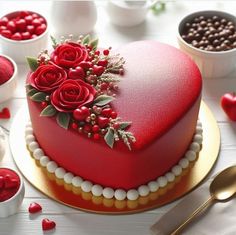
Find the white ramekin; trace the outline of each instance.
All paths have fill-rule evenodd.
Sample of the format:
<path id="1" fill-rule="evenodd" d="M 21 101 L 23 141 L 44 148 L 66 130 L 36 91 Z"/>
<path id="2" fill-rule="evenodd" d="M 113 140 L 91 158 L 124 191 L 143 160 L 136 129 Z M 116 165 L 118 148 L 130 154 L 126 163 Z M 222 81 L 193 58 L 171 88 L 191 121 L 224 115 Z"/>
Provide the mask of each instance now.
<path id="1" fill-rule="evenodd" d="M 2 53 L 7 55 L 17 62 L 18 63 L 26 63 L 26 57 L 28 56 L 33 57 L 37 57 L 40 51 L 45 50 L 43 49 L 47 48 L 48 42 L 48 24 L 46 18 L 40 14 L 36 13 L 40 16 L 45 19 L 47 26 L 47 27 L 44 33 L 33 39 L 17 41 L 18 40 L 12 40 L 7 38 L 0 35 L 0 44 Z M 5 16 L 10 18 L 13 17 L 19 13 L 19 11 L 15 11 L 17 12 L 13 12 L 6 15 Z M 30 12 L 33 13 L 35 12 Z"/>
<path id="2" fill-rule="evenodd" d="M 17 174 L 20 178 L 20 186 L 17 192 L 14 196 L 7 200 L 2 202 L 0 202 L 0 218 L 3 218 L 8 217 L 17 213 L 19 208 L 22 203 L 24 197 L 25 191 L 24 183 L 22 178 L 17 172 L 11 169 L 8 169 L 15 172 L 17 173 Z M 6 167 L 5 169 L 7 169 Z"/>
<path id="3" fill-rule="evenodd" d="M 201 50 L 192 46 L 192 45 L 184 41 L 181 36 L 181 33 L 185 24 L 190 21 L 196 17 L 201 15 L 204 16 L 212 16 L 216 15 L 229 20 L 236 24 L 236 17 L 228 13 L 219 11 L 203 11 L 195 12 L 184 17 L 179 23 L 177 36 L 178 42 L 180 49 L 187 53 L 197 64 L 204 78 L 215 78 L 224 77 L 230 73 L 235 69 L 236 53 L 236 49 L 233 49 L 226 51 L 213 52 Z"/>
<path id="4" fill-rule="evenodd" d="M 16 88 L 17 82 L 16 77 L 17 79 L 17 74 L 18 72 L 16 63 L 9 57 L 5 55 L 1 55 L 0 53 L 0 56 L 4 57 L 11 62 L 14 69 L 14 72 L 11 78 L 7 81 L 1 85 L 0 86 L 0 103 L 1 103 L 7 100 L 12 97 L 13 94 Z"/>

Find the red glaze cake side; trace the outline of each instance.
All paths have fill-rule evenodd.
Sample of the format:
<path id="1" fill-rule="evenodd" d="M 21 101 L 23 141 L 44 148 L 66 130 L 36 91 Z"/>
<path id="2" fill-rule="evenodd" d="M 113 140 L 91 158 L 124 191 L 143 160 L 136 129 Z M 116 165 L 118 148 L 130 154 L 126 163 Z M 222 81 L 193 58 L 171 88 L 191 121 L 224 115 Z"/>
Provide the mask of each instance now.
<path id="1" fill-rule="evenodd" d="M 55 118 L 40 117 L 41 108 L 39 104 L 28 99 L 29 110 L 35 136 L 40 145 L 49 157 L 67 170 L 88 180 L 108 187 L 128 189 L 135 188 L 164 174 L 183 156 L 194 134 L 201 100 L 201 76 L 196 66 L 185 54 L 170 46 L 152 41 L 142 41 L 129 44 L 121 49 L 120 53 L 125 59 L 125 74 L 121 79 L 116 100 L 111 103 L 124 120 L 131 120 L 132 124 L 129 130 L 133 133 L 137 140 L 133 147 L 132 152 L 128 150 L 125 145 L 117 142 L 112 150 L 102 140 L 95 141 L 85 137 L 72 129 L 66 130 L 57 125 Z"/>

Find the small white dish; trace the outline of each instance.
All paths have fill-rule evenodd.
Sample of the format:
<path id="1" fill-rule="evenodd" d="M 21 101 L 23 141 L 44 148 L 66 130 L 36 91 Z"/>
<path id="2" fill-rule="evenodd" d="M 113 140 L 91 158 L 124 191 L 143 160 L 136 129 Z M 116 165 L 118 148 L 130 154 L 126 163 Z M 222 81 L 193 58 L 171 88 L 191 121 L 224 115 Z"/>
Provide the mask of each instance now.
<path id="1" fill-rule="evenodd" d="M 156 3 L 156 1 L 124 1 L 126 0 L 118 1 L 112 0 L 107 2 L 107 12 L 109 16 L 111 22 L 116 25 L 126 27 L 131 27 L 142 23 L 146 18 L 148 11 L 151 7 L 152 5 Z"/>
<path id="2" fill-rule="evenodd" d="M 4 133 L 1 127 L 0 128 L 0 162 L 1 162 L 5 154 L 6 146 L 6 142 Z"/>
<path id="3" fill-rule="evenodd" d="M 215 78 L 224 77 L 230 73 L 235 69 L 236 53 L 236 49 L 233 49 L 225 51 L 205 51 L 192 46 L 192 45 L 183 40 L 181 36 L 182 31 L 185 24 L 190 21 L 196 17 L 201 15 L 204 16 L 212 16 L 216 15 L 227 19 L 231 21 L 236 25 L 236 17 L 230 14 L 225 12 L 212 10 L 213 11 L 203 11 L 195 12 L 184 17 L 180 22 L 178 28 L 177 38 L 180 49 L 187 53 L 196 63 L 200 69 L 201 73 L 204 78 Z"/>
<path id="4" fill-rule="evenodd" d="M 19 208 L 22 203 L 24 197 L 25 191 L 24 183 L 22 177 L 15 171 L 11 169 L 6 168 L 0 168 L 0 172 L 1 170 L 2 169 L 6 169 L 14 172 L 19 176 L 20 180 L 20 185 L 18 191 L 12 197 L 5 201 L 0 202 L 0 218 L 3 218 L 8 217 L 17 213 Z"/>
<path id="5" fill-rule="evenodd" d="M 5 55 L 1 55 L 0 53 L 0 57 L 1 56 L 5 58 L 10 61 L 14 69 L 14 72 L 11 78 L 4 83 L 0 85 L 0 103 L 1 103 L 7 100 L 12 97 L 13 94 L 16 88 L 17 83 L 17 79 L 16 81 L 18 71 L 17 66 L 14 60 L 13 60 L 9 57 Z"/>
<path id="6" fill-rule="evenodd" d="M 2 53 L 12 58 L 15 62 L 20 63 L 26 63 L 26 57 L 28 56 L 33 57 L 37 57 L 39 52 L 47 48 L 48 42 L 48 25 L 47 21 L 45 17 L 38 13 L 36 13 L 40 16 L 45 19 L 47 26 L 46 30 L 40 35 L 35 38 L 31 39 L 18 41 L 16 40 L 9 39 L 1 35 L 0 36 L 0 44 Z M 6 15 L 4 15 L 10 19 L 19 13 L 19 11 L 15 11 L 17 12 L 12 12 Z M 35 12 L 30 12 L 33 13 Z"/>

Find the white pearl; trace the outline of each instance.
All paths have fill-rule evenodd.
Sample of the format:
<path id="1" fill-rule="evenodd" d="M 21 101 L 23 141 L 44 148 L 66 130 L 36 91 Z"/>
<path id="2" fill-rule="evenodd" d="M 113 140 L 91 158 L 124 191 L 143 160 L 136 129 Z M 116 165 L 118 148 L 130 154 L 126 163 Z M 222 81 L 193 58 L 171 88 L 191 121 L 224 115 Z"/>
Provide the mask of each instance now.
<path id="1" fill-rule="evenodd" d="M 199 144 L 196 142 L 192 142 L 190 146 L 189 145 L 189 149 L 194 151 L 195 152 L 199 152 L 201 148 Z"/>
<path id="2" fill-rule="evenodd" d="M 138 191 L 140 196 L 147 196 L 149 194 L 150 190 L 148 186 L 146 185 L 141 185 L 140 187 L 139 185 Z"/>
<path id="3" fill-rule="evenodd" d="M 46 167 L 47 167 L 48 172 L 53 173 L 55 172 L 58 166 L 56 162 L 52 161 L 49 161 Z"/>
<path id="4" fill-rule="evenodd" d="M 33 153 L 33 157 L 38 160 L 40 160 L 41 157 L 44 156 L 44 153 L 42 149 L 40 148 L 36 148 L 38 149 L 35 149 Z"/>
<path id="5" fill-rule="evenodd" d="M 195 160 L 196 158 L 196 153 L 194 151 L 190 150 L 186 152 L 185 155 L 185 156 L 190 162 Z"/>
<path id="6" fill-rule="evenodd" d="M 179 176 L 182 172 L 182 167 L 179 165 L 177 165 L 171 168 L 173 169 L 171 169 L 172 173 L 176 176 Z"/>
<path id="7" fill-rule="evenodd" d="M 195 142 L 199 143 L 201 145 L 203 140 L 202 135 L 198 134 L 195 134 L 193 140 Z"/>
<path id="8" fill-rule="evenodd" d="M 169 172 L 165 174 L 165 176 L 168 182 L 173 182 L 175 180 L 175 176 L 174 173 L 170 172 Z"/>
<path id="9" fill-rule="evenodd" d="M 47 156 L 44 156 L 40 158 L 40 164 L 44 167 L 46 167 L 48 163 L 50 160 Z"/>
<path id="10" fill-rule="evenodd" d="M 69 172 L 64 175 L 64 180 L 67 184 L 71 184 L 72 182 L 72 180 L 74 176 L 71 172 Z"/>
<path id="11" fill-rule="evenodd" d="M 179 165 L 184 169 L 185 169 L 189 166 L 189 162 L 188 159 L 184 158 L 183 158 L 179 161 Z"/>
<path id="12" fill-rule="evenodd" d="M 28 127 L 25 129 L 25 133 L 26 135 L 33 134 L 33 130 L 32 127 Z"/>
<path id="13" fill-rule="evenodd" d="M 30 121 L 26 123 L 26 129 L 28 127 L 32 127 L 32 125 L 31 121 Z"/>
<path id="14" fill-rule="evenodd" d="M 66 173 L 65 169 L 61 167 L 60 167 L 55 170 L 55 174 L 58 179 L 63 179 Z"/>
<path id="15" fill-rule="evenodd" d="M 125 199 L 127 195 L 125 191 L 122 189 L 117 189 L 116 191 L 115 189 L 115 194 L 114 195 L 117 200 L 124 200 Z"/>
<path id="16" fill-rule="evenodd" d="M 157 183 L 158 183 L 160 187 L 165 187 L 166 186 L 168 182 L 166 177 L 162 176 L 161 176 L 157 178 Z"/>
<path id="17" fill-rule="evenodd" d="M 81 189 L 85 192 L 90 192 L 92 188 L 93 184 L 89 181 L 83 181 L 81 185 Z"/>
<path id="18" fill-rule="evenodd" d="M 202 134 L 203 130 L 201 127 L 196 127 L 195 133 L 198 134 Z"/>
<path id="19" fill-rule="evenodd" d="M 37 142 L 34 141 L 32 142 L 28 145 L 31 152 L 32 152 L 36 149 L 40 147 L 39 146 Z"/>
<path id="20" fill-rule="evenodd" d="M 95 196 L 101 196 L 103 191 L 103 190 L 102 186 L 101 186 L 97 184 L 95 185 L 93 185 L 92 188 L 92 194 Z"/>
<path id="21" fill-rule="evenodd" d="M 84 180 L 80 177 L 78 176 L 74 176 L 76 177 L 73 177 L 72 182 L 73 186 L 77 187 L 81 187 L 81 185 L 83 181 Z"/>
<path id="22" fill-rule="evenodd" d="M 202 124 L 200 120 L 197 121 L 197 126 L 202 127 Z"/>
<path id="23" fill-rule="evenodd" d="M 107 187 L 103 189 L 103 196 L 108 199 L 114 198 L 113 197 L 115 192 L 114 191 L 112 188 Z"/>
<path id="24" fill-rule="evenodd" d="M 137 200 L 139 196 L 139 195 L 138 191 L 134 189 L 130 189 L 129 191 L 128 189 L 127 196 L 128 200 Z"/>
<path id="25" fill-rule="evenodd" d="M 33 143 L 35 141 L 35 139 L 34 135 L 30 134 L 28 135 L 27 135 L 25 139 L 28 146 L 32 141 Z"/>
<path id="26" fill-rule="evenodd" d="M 156 192 L 159 188 L 159 184 L 155 181 L 150 181 L 148 184 L 149 190 L 152 192 Z"/>

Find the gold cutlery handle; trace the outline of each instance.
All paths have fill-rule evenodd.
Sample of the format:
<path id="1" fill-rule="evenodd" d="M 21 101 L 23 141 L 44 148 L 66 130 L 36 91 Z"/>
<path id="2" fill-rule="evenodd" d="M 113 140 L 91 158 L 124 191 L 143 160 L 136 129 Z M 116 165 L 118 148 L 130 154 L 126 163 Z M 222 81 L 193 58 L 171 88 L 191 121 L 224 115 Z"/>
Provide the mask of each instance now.
<path id="1" fill-rule="evenodd" d="M 200 212 L 204 209 L 206 208 L 214 202 L 214 196 L 211 196 L 211 197 L 195 210 L 181 225 L 172 232 L 171 231 L 170 235 L 176 235 L 180 234 L 180 231 L 184 229 Z"/>

